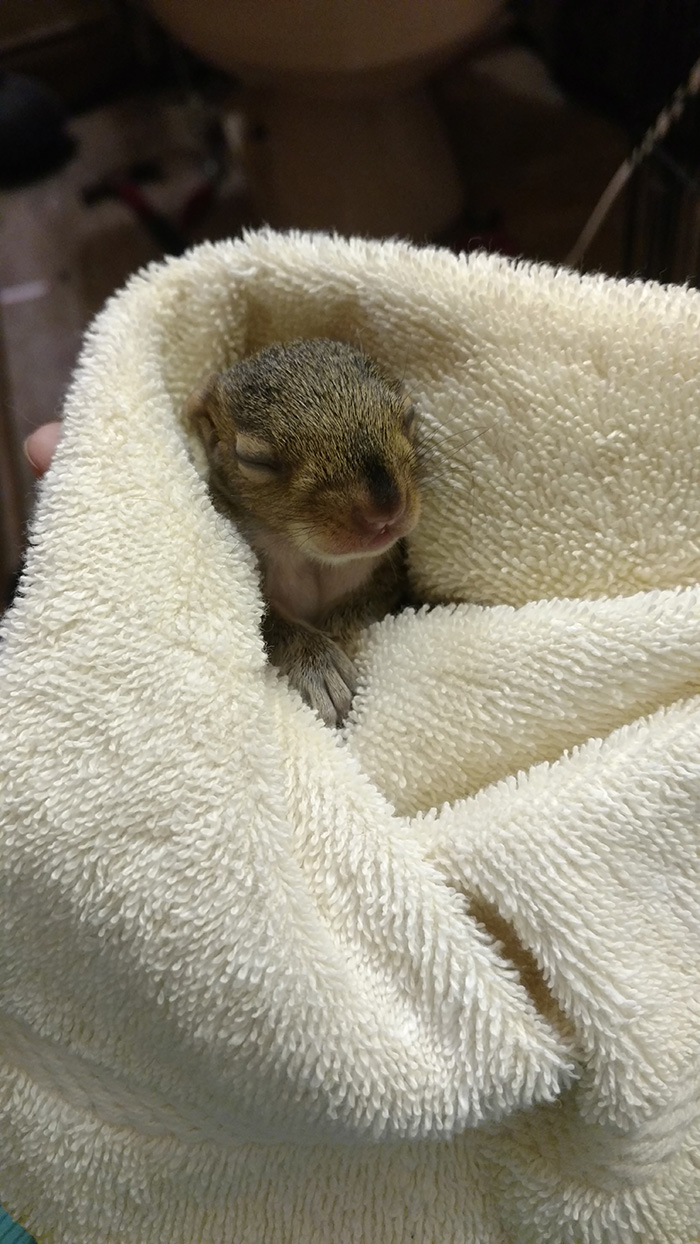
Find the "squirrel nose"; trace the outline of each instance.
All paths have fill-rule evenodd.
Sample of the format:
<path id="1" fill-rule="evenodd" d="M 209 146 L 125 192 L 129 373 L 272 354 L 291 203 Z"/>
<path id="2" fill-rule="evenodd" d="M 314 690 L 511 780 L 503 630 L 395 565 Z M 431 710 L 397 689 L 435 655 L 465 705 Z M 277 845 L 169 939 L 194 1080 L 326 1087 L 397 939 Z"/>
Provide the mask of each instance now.
<path id="1" fill-rule="evenodd" d="M 377 535 L 386 529 L 390 530 L 398 525 L 405 517 L 407 508 L 404 500 L 400 500 L 388 506 L 355 506 L 352 513 L 352 523 L 359 534 L 371 537 Z"/>

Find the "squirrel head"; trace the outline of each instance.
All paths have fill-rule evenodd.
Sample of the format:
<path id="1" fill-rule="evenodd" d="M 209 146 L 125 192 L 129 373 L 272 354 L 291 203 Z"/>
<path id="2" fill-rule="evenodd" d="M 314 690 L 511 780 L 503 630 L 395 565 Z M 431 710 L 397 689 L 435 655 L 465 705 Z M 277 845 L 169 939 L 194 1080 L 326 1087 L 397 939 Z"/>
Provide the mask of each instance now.
<path id="1" fill-rule="evenodd" d="M 189 400 L 186 414 L 205 445 L 213 485 L 235 502 L 235 508 L 270 530 L 289 539 L 310 558 L 331 563 L 381 553 L 415 527 L 420 507 L 415 413 L 401 386 L 361 351 L 345 342 L 323 339 L 309 339 L 271 346 L 210 378 Z"/>

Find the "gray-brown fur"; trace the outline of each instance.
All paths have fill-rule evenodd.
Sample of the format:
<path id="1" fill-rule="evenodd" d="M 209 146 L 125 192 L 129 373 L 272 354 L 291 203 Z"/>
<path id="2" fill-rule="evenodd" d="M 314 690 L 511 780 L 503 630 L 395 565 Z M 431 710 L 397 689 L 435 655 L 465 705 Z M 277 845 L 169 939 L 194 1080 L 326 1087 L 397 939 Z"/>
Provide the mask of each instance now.
<path id="1" fill-rule="evenodd" d="M 216 507 L 234 521 L 259 555 L 264 589 L 270 592 L 262 630 L 269 657 L 328 724 L 339 724 L 347 714 L 356 685 L 355 669 L 346 651 L 362 626 L 400 607 L 407 597 L 403 536 L 416 522 L 419 510 L 418 463 L 414 439 L 414 415 L 399 383 L 353 346 L 343 342 L 315 339 L 272 346 L 211 378 L 188 404 L 189 415 L 206 448 L 210 469 L 210 490 Z M 341 591 L 326 609 L 321 602 L 313 616 L 295 616 L 295 587 L 283 582 L 285 560 L 298 563 L 302 580 L 307 574 L 320 601 Z M 371 540 L 390 542 L 374 551 Z M 346 578 L 353 586 L 342 591 Z"/>

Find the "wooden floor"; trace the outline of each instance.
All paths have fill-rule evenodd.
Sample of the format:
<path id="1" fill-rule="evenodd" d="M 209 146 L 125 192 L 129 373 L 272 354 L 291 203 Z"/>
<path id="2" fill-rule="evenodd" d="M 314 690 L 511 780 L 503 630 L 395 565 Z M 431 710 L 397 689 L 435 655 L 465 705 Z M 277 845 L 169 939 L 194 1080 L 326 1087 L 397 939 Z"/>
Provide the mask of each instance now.
<path id="1" fill-rule="evenodd" d="M 130 98 L 78 118 L 72 125 L 78 153 L 61 172 L 35 185 L 0 194 L 0 315 L 7 428 L 19 444 L 36 425 L 58 416 L 85 326 L 107 297 L 136 269 L 162 254 L 160 248 L 129 208 L 110 197 L 86 206 L 83 191 L 136 162 L 156 161 L 163 177 L 142 187 L 154 205 L 172 218 L 201 180 L 205 158 L 200 115 L 195 107 L 155 94 Z M 613 126 L 563 100 L 535 57 L 522 46 L 508 43 L 452 66 L 438 86 L 470 203 L 477 217 L 497 210 L 501 235 L 512 252 L 552 262 L 563 261 L 602 189 L 626 152 L 624 138 Z M 214 207 L 205 215 L 192 239 L 221 237 L 237 232 L 249 209 L 242 172 L 234 159 Z M 590 264 L 614 273 L 619 253 L 619 222 L 612 221 L 591 253 Z M 17 525 L 5 520 L 5 565 L 17 554 Z M 23 494 L 30 504 L 29 480 L 22 478 Z M 5 469 L 11 460 L 11 450 L 4 446 Z M 235 130 L 236 116 L 227 117 L 228 129 Z M 7 511 L 9 493 L 5 482 L 3 508 Z"/>

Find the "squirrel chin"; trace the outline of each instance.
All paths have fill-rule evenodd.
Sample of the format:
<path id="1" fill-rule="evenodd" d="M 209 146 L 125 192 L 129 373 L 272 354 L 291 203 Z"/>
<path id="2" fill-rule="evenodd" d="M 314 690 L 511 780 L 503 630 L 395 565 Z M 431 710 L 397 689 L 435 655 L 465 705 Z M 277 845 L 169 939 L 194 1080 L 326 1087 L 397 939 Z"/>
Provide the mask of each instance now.
<path id="1" fill-rule="evenodd" d="M 390 533 L 383 539 L 376 538 L 362 546 L 345 550 L 332 551 L 318 548 L 306 543 L 302 551 L 311 560 L 330 565 L 336 565 L 351 561 L 366 559 L 376 559 L 389 551 L 397 542 L 402 535 Z"/>

